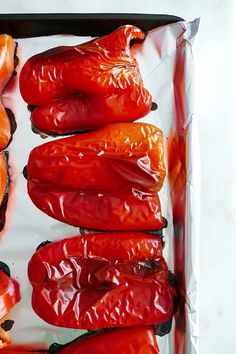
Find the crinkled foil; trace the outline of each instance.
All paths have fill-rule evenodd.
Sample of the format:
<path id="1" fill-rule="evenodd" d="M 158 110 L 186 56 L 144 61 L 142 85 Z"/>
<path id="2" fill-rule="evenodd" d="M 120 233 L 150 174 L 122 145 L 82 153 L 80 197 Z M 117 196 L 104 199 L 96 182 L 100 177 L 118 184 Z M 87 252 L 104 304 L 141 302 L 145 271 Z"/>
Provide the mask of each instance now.
<path id="1" fill-rule="evenodd" d="M 165 148 L 165 157 L 167 169 L 167 176 L 160 194 L 163 214 L 168 219 L 168 226 L 164 233 L 166 243 L 164 253 L 170 268 L 177 276 L 180 288 L 180 303 L 175 319 L 171 334 L 158 340 L 161 353 L 180 354 L 198 354 L 198 252 L 198 208 L 199 184 L 197 127 L 193 111 L 193 60 L 192 45 L 199 26 L 199 19 L 191 22 L 184 21 L 154 29 L 148 33 L 143 43 L 133 45 L 132 50 L 139 63 L 146 88 L 151 92 L 153 99 L 158 105 L 158 109 L 150 113 L 139 121 L 151 123 L 163 129 Z M 32 148 L 44 142 L 40 136 L 33 133 L 31 128 L 29 111 L 19 92 L 18 81 L 21 68 L 28 58 L 37 53 L 59 45 L 73 45 L 87 41 L 91 38 L 63 35 L 24 39 L 17 39 L 20 63 L 17 69 L 17 73 L 5 91 L 3 99 L 5 106 L 11 108 L 15 115 L 17 123 L 17 129 L 9 148 L 9 159 L 11 180 L 9 202 L 6 217 L 7 222 L 0 241 L 0 259 L 9 265 L 12 275 L 20 283 L 22 300 L 8 316 L 16 322 L 12 331 L 12 343 L 17 344 L 26 344 L 37 343 L 38 348 L 46 348 L 53 342 L 65 343 L 77 337 L 82 331 L 61 329 L 48 325 L 35 315 L 31 306 L 31 289 L 27 276 L 27 268 L 28 262 L 38 245 L 45 240 L 56 240 L 79 234 L 79 229 L 54 220 L 44 214 L 34 206 L 27 195 L 26 182 L 22 172 Z M 56 139 L 49 136 L 46 141 Z"/>

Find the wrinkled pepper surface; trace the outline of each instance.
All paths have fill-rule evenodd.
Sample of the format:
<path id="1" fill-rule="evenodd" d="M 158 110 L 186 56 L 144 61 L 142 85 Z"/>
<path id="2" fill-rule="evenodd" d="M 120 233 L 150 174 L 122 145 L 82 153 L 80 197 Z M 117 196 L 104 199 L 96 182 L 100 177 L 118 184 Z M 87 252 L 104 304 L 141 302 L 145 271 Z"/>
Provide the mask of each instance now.
<path id="1" fill-rule="evenodd" d="M 33 288 L 32 299 L 32 306 L 35 312 L 45 321 L 56 326 L 79 329 L 93 329 L 153 325 L 164 323 L 172 317 L 176 293 L 176 289 L 170 284 L 168 267 L 162 255 L 162 247 L 161 240 L 153 235 L 140 232 L 108 232 L 106 233 L 83 235 L 48 244 L 38 249 L 29 262 L 28 275 Z"/>
<path id="2" fill-rule="evenodd" d="M 8 169 L 7 156 L 5 152 L 0 152 L 0 232 L 3 228 L 5 223 L 5 212 L 7 200 L 7 193 L 9 181 L 8 173 Z"/>
<path id="3" fill-rule="evenodd" d="M 15 54 L 16 44 L 11 36 L 5 34 L 0 36 L 0 96 L 2 93 L 9 80 L 10 80 L 13 74 L 15 66 Z M 0 151 L 6 148 L 9 143 L 11 139 L 12 131 L 11 123 L 8 115 L 2 103 L 0 98 Z"/>
<path id="4" fill-rule="evenodd" d="M 130 327 L 132 328 L 118 329 L 102 332 L 97 334 L 93 334 L 81 337 L 69 344 L 64 347 L 62 345 L 62 349 L 57 352 L 60 354 L 107 354 L 109 350 L 109 354 L 158 354 L 159 350 L 154 331 L 152 327 Z"/>
<path id="5" fill-rule="evenodd" d="M 61 139 L 44 144 L 33 149 L 29 157 L 27 169 L 28 193 L 34 204 L 47 214 L 66 223 L 87 228 L 104 230 L 147 229 L 157 230 L 166 226 L 161 214 L 160 200 L 157 193 L 162 186 L 165 175 L 165 167 L 163 159 L 163 140 L 161 130 L 150 124 L 138 123 L 110 124 L 97 131 Z"/>
<path id="6" fill-rule="evenodd" d="M 1 323 L 0 330 L 0 349 L 4 348 L 6 346 L 11 342 L 9 332 L 4 330 L 2 324 L 6 319 L 6 317 L 15 304 L 19 302 L 20 300 L 19 284 L 7 274 L 0 268 L 0 325 Z"/>
<path id="7" fill-rule="evenodd" d="M 138 28 L 130 25 L 126 25 L 119 28 L 110 34 L 76 46 L 65 47 L 58 47 L 36 55 L 30 58 L 23 67 L 20 78 L 20 88 L 22 96 L 27 103 L 36 107 L 33 112 L 31 117 L 33 124 L 38 130 L 55 134 L 63 134 L 83 130 L 95 129 L 110 123 L 129 122 L 146 115 L 151 110 L 152 102 L 152 97 L 144 87 L 137 62 L 130 51 L 130 41 L 135 40 L 143 40 L 146 35 Z"/>

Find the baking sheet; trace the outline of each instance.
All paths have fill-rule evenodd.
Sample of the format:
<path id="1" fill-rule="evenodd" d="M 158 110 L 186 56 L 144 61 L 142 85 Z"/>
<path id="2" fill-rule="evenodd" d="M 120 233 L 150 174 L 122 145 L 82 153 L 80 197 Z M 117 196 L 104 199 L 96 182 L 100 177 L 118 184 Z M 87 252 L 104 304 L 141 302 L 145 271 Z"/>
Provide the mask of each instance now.
<path id="1" fill-rule="evenodd" d="M 177 274 L 180 284 L 182 304 L 179 309 L 171 335 L 158 339 L 161 353 L 190 354 L 198 353 L 197 340 L 198 331 L 197 324 L 197 284 L 198 276 L 197 253 L 197 215 L 196 202 L 198 183 L 194 169 L 196 161 L 193 157 L 196 151 L 196 130 L 194 126 L 192 97 L 193 69 L 192 44 L 198 29 L 199 21 L 189 22 L 182 21 L 178 23 L 160 27 L 149 32 L 143 44 L 133 45 L 132 50 L 139 63 L 145 86 L 153 96 L 153 101 L 158 103 L 158 109 L 139 120 L 156 125 L 163 130 L 165 147 L 165 158 L 169 173 L 160 194 L 163 214 L 168 220 L 168 227 L 164 232 L 166 244 L 164 254 L 170 269 Z M 22 172 L 32 148 L 44 142 L 41 137 L 32 132 L 27 106 L 20 95 L 18 84 L 20 69 L 28 58 L 37 53 L 59 45 L 73 45 L 88 41 L 90 37 L 79 37 L 67 35 L 22 39 L 17 39 L 20 64 L 17 69 L 17 75 L 5 91 L 3 99 L 5 106 L 11 108 L 15 115 L 17 123 L 17 129 L 9 147 L 11 183 L 6 225 L 3 236 L 0 241 L 0 259 L 9 265 L 13 277 L 20 282 L 22 299 L 9 316 L 15 323 L 12 333 L 13 344 L 38 342 L 39 348 L 46 348 L 53 342 L 65 343 L 77 337 L 83 331 L 67 330 L 48 325 L 35 315 L 31 307 L 31 288 L 27 278 L 27 264 L 38 244 L 46 240 L 56 240 L 79 234 L 79 229 L 62 223 L 50 218 L 35 207 L 27 196 L 26 185 Z M 170 151 L 177 152 L 172 155 L 170 160 Z M 45 141 L 56 139 L 49 137 Z"/>

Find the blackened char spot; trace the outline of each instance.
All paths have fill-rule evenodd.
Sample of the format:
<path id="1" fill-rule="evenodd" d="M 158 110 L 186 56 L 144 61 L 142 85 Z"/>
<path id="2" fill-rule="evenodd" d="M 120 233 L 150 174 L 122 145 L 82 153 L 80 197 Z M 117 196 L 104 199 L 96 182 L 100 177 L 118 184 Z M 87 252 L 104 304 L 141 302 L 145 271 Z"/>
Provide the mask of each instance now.
<path id="1" fill-rule="evenodd" d="M 103 329 L 99 330 L 101 329 L 97 330 L 90 330 L 80 336 L 74 340 L 68 343 L 61 345 L 63 344 L 54 343 L 50 345 L 49 350 L 49 354 L 55 354 L 59 353 L 62 349 L 76 342 L 77 343 L 89 337 L 89 338 L 98 335 L 96 334 L 100 334 L 104 333 L 104 331 Z M 105 331 L 108 332 L 114 330 L 114 329 L 109 328 Z M 72 352 L 71 354 L 73 354 Z"/>
<path id="2" fill-rule="evenodd" d="M 158 236 L 162 238 L 163 236 L 163 229 L 159 230 L 151 230 L 147 232 L 150 233 L 154 235 Z"/>
<path id="3" fill-rule="evenodd" d="M 10 331 L 12 328 L 14 324 L 14 321 L 12 320 L 6 320 L 0 325 L 2 329 L 6 332 Z"/>
<path id="4" fill-rule="evenodd" d="M 1 205 L 0 206 L 0 230 L 1 232 L 4 227 L 5 223 L 5 215 L 7 207 L 8 197 L 8 190 L 10 183 L 9 169 L 8 160 L 9 155 L 8 151 L 4 151 L 3 153 L 5 158 L 5 162 L 7 167 L 7 182 L 5 188 L 5 190 Z"/>
<path id="5" fill-rule="evenodd" d="M 31 112 L 37 107 L 33 105 L 29 105 L 28 103 L 27 108 L 29 112 Z"/>
<path id="6" fill-rule="evenodd" d="M 156 335 L 160 336 L 164 336 L 169 333 L 170 333 L 172 326 L 172 316 L 169 320 L 154 327 Z"/>
<path id="7" fill-rule="evenodd" d="M 138 38 L 133 38 L 135 39 L 131 39 L 129 45 L 130 45 L 130 49 L 134 44 L 141 43 L 143 42 L 145 38 L 144 39 Z"/>
<path id="8" fill-rule="evenodd" d="M 6 108 L 5 109 L 5 110 L 8 116 L 10 122 L 11 128 L 11 134 L 13 135 L 17 128 L 17 125 L 14 114 L 11 110 L 12 109 Z"/>
<path id="9" fill-rule="evenodd" d="M 155 102 L 152 102 L 151 111 L 153 111 L 157 110 L 158 106 Z"/>
<path id="10" fill-rule="evenodd" d="M 154 269 L 159 268 L 160 266 L 155 260 L 151 259 L 149 261 L 148 259 L 145 263 L 145 266 L 149 268 Z"/>
<path id="11" fill-rule="evenodd" d="M 5 225 L 6 217 L 6 212 L 8 199 L 8 195 L 7 192 L 6 192 L 3 197 L 2 204 L 1 202 L 0 209 L 0 231 L 2 231 Z"/>
<path id="12" fill-rule="evenodd" d="M 14 53 L 14 69 L 16 69 L 16 67 L 17 67 L 19 63 L 19 59 L 16 53 L 17 53 L 18 43 L 19 42 L 15 42 L 16 45 Z"/>
<path id="13" fill-rule="evenodd" d="M 54 343 L 50 345 L 49 349 L 49 353 L 51 354 L 55 354 L 60 352 L 60 351 L 64 346 L 65 345 L 61 345 L 57 343 Z"/>
<path id="14" fill-rule="evenodd" d="M 51 243 L 51 241 L 47 240 L 45 241 L 44 241 L 37 246 L 36 250 L 37 252 L 40 248 L 45 246 L 46 245 Z"/>
<path id="15" fill-rule="evenodd" d="M 164 226 L 163 227 L 163 228 L 167 228 L 168 224 L 168 222 L 166 218 L 162 217 Z"/>
<path id="16" fill-rule="evenodd" d="M 22 174 L 23 172 L 23 175 L 27 181 L 28 176 L 27 169 L 27 164 L 23 169 Z"/>
<path id="17" fill-rule="evenodd" d="M 0 270 L 2 271 L 10 277 L 10 269 L 7 264 L 3 263 L 5 262 L 0 261 Z"/>

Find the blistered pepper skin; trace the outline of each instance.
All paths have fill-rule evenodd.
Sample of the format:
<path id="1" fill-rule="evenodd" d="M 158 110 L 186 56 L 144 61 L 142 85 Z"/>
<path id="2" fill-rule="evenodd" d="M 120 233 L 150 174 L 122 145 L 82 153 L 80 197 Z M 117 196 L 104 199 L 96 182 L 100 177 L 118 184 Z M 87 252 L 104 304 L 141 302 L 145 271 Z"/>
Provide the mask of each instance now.
<path id="1" fill-rule="evenodd" d="M 80 340 L 80 338 L 59 351 L 59 354 L 107 354 L 109 349 L 109 354 L 158 354 L 159 350 L 154 331 L 152 327 L 136 327 L 134 328 L 118 329 L 101 333 L 101 334 L 92 335 Z"/>
<path id="2" fill-rule="evenodd" d="M 58 220 L 71 225 L 81 227 L 97 230 L 159 230 L 166 227 L 166 223 L 162 216 L 159 196 L 137 192 L 133 193 L 117 194 L 112 193 L 86 192 L 72 191 L 58 187 L 49 186 L 48 184 L 28 181 L 28 192 L 31 199 L 38 208 L 48 215 Z"/>
<path id="3" fill-rule="evenodd" d="M 165 176 L 165 168 L 163 156 L 163 139 L 161 130 L 152 125 L 141 123 L 123 123 L 109 125 L 97 131 L 57 140 L 40 146 L 33 149 L 29 157 L 27 168 L 28 193 L 34 204 L 48 215 L 71 225 L 103 230 L 130 230 L 134 229 L 147 230 L 161 229 L 164 225 L 159 198 L 157 194 L 163 183 Z"/>
<path id="4" fill-rule="evenodd" d="M 22 69 L 20 77 L 20 87 L 22 96 L 27 103 L 33 105 L 42 105 L 52 100 L 62 98 L 66 98 L 77 93 L 100 95 L 112 94 L 116 90 L 123 89 L 129 86 L 129 80 L 133 82 L 140 81 L 140 75 L 137 62 L 131 55 L 129 44 L 132 39 L 144 39 L 144 33 L 136 27 L 127 25 L 119 28 L 111 34 L 77 46 L 67 47 L 58 47 L 36 55 L 30 58 L 26 63 Z"/>
<path id="5" fill-rule="evenodd" d="M 113 123 L 131 122 L 144 116 L 149 113 L 151 106 L 151 97 L 150 99 L 147 92 L 146 94 L 147 98 L 144 97 L 147 102 L 145 105 L 140 99 L 140 96 L 145 96 L 140 91 L 142 90 L 138 87 L 134 90 L 133 88 L 128 94 L 127 90 L 124 92 L 119 92 L 104 96 L 80 96 L 56 100 L 41 106 L 36 107 L 32 112 L 31 117 L 31 121 L 35 129 L 46 134 L 61 135 L 68 134 L 82 130 L 93 130 L 105 125 Z"/>
<path id="6" fill-rule="evenodd" d="M 134 120 L 144 116 L 150 112 L 152 104 L 152 98 L 150 94 L 144 87 L 137 62 L 130 51 L 130 40 L 144 39 L 144 33 L 136 27 L 128 25 L 119 28 L 111 34 L 74 47 L 58 47 L 34 56 L 28 60 L 22 69 L 20 79 L 20 88 L 22 96 L 27 103 L 34 106 L 38 106 L 32 113 L 32 122 L 36 129 L 53 134 L 64 134 L 86 129 L 94 129 L 110 123 L 126 122 Z"/>
<path id="7" fill-rule="evenodd" d="M 70 328 L 95 329 L 159 324 L 167 321 L 172 316 L 175 293 L 175 289 L 169 284 L 168 269 L 162 254 L 161 240 L 152 235 L 138 232 L 92 234 L 79 236 L 49 244 L 39 249 L 32 257 L 29 263 L 28 271 L 29 279 L 33 287 L 32 306 L 35 312 L 44 320 L 52 325 Z"/>
<path id="8" fill-rule="evenodd" d="M 81 190 L 93 190 L 107 192 L 121 192 L 131 191 L 135 188 L 147 192 L 158 192 L 162 186 L 165 176 L 165 171 L 163 147 L 163 138 L 161 130 L 151 124 L 139 123 L 125 123 L 121 124 L 114 124 L 103 127 L 97 131 L 78 135 L 71 137 L 61 139 L 44 144 L 33 149 L 30 155 L 27 167 L 28 179 L 37 180 L 62 186 L 67 186 Z"/>
<path id="9" fill-rule="evenodd" d="M 0 94 L 1 96 L 5 87 L 12 76 L 15 66 L 14 59 L 16 44 L 11 36 L 5 34 L 0 36 Z M 9 143 L 11 139 L 12 132 L 11 123 L 9 119 L 8 115 L 0 99 L 0 151 L 6 148 Z"/>

